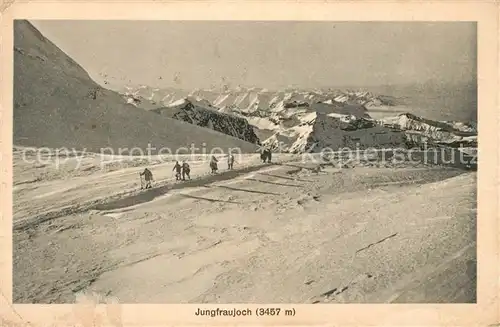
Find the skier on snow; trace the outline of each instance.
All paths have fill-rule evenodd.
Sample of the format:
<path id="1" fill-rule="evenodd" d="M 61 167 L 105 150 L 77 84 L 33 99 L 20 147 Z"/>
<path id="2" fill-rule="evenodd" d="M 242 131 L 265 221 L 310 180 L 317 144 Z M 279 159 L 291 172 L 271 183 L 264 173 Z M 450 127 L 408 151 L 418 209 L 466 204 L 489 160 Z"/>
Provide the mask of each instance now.
<path id="1" fill-rule="evenodd" d="M 272 152 L 271 154 L 271 149 L 269 147 L 265 147 L 267 148 L 262 149 L 261 156 L 260 156 L 263 163 L 266 163 L 266 160 L 269 164 L 271 162 Z"/>
<path id="2" fill-rule="evenodd" d="M 215 156 L 212 156 L 210 163 L 211 173 L 214 174 L 217 172 L 218 168 L 217 163 L 218 161 Z"/>
<path id="3" fill-rule="evenodd" d="M 176 170 L 175 178 L 176 176 L 176 181 L 180 180 L 181 178 L 181 174 L 182 168 L 178 161 L 177 160 L 175 165 L 176 166 L 174 166 L 172 171 Z"/>
<path id="4" fill-rule="evenodd" d="M 235 158 L 234 160 L 234 155 L 231 153 L 229 153 L 228 160 L 228 169 L 232 171 Z"/>
<path id="5" fill-rule="evenodd" d="M 184 161 L 183 160 L 182 167 L 182 180 L 185 181 L 185 177 L 187 176 L 190 181 L 190 168 L 189 164 Z"/>
<path id="6" fill-rule="evenodd" d="M 151 184 L 151 183 L 153 180 L 153 175 L 151 171 L 149 169 L 145 168 L 143 172 L 138 174 L 141 176 L 144 176 L 144 178 L 146 182 L 145 188 L 147 189 L 152 187 Z"/>

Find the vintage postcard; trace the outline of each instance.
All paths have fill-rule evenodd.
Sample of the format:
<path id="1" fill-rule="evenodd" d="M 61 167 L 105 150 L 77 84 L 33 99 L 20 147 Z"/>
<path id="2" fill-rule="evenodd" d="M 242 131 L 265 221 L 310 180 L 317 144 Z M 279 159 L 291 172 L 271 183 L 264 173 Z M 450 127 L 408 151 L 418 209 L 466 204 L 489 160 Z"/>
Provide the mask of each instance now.
<path id="1" fill-rule="evenodd" d="M 42 2 L 11 2 L 2 6 L 1 209 L 2 235 L 0 325 L 10 326 L 317 325 L 374 325 L 485 326 L 499 324 L 498 233 L 498 5 L 493 2 L 187 2 Z"/>

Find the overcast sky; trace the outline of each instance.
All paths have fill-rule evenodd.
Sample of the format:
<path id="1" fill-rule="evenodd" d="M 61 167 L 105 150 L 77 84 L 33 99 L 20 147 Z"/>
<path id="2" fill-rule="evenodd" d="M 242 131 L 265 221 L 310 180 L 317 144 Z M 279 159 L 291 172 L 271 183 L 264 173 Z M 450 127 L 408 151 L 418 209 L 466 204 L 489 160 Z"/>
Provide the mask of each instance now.
<path id="1" fill-rule="evenodd" d="M 326 22 L 213 22 L 193 21 L 30 21 L 48 38 L 85 68 L 94 79 L 106 73 L 109 82 L 115 85 L 134 84 L 144 84 L 156 87 L 176 86 L 187 89 L 217 86 L 228 83 L 232 86 L 255 86 L 273 89 L 289 86 L 296 86 L 305 88 L 347 86 L 363 86 L 389 84 L 420 83 L 430 80 L 445 82 L 467 82 L 475 79 L 476 69 L 476 25 L 472 23 L 446 23 Z"/>

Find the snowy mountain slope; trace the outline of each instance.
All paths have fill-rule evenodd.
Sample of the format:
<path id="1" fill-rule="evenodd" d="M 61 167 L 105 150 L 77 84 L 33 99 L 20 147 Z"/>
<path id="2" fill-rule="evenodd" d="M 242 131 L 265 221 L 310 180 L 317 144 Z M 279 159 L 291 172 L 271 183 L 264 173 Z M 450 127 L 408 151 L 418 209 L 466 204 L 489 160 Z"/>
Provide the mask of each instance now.
<path id="1" fill-rule="evenodd" d="M 14 193 L 16 227 L 26 218 L 64 206 L 74 206 L 97 199 L 104 204 L 76 215 L 66 214 L 57 219 L 13 229 L 13 302 L 18 303 L 74 303 L 76 287 L 86 293 L 105 296 L 110 293 L 125 303 L 293 303 L 459 303 L 476 303 L 475 260 L 477 175 L 453 169 L 407 167 L 343 169 L 327 167 L 321 173 L 313 173 L 305 162 L 290 162 L 293 167 L 276 165 L 229 178 L 229 172 L 199 179 L 195 185 L 174 182 L 171 173 L 172 165 L 167 163 L 154 166 L 155 177 L 168 185 L 168 192 L 136 193 L 122 195 L 109 202 L 104 200 L 119 189 L 138 188 L 137 172 L 147 165 L 110 172 L 95 171 L 91 176 L 19 185 L 19 174 L 13 181 L 21 187 Z M 194 177 L 206 173 L 206 163 L 201 162 L 192 164 Z M 245 160 L 245 166 L 258 164 L 258 155 Z M 27 174 L 37 170 L 33 167 L 27 167 Z"/>
<path id="2" fill-rule="evenodd" d="M 185 98 L 177 101 L 166 107 L 151 110 L 154 112 L 164 116 L 182 121 L 195 125 L 208 128 L 237 138 L 255 144 L 259 144 L 259 140 L 252 125 L 250 125 L 246 119 L 233 115 L 223 113 L 212 107 L 206 102 L 200 102 L 189 98 Z"/>
<path id="3" fill-rule="evenodd" d="M 346 147 L 352 150 L 358 149 L 375 148 L 391 148 L 403 146 L 405 141 L 404 134 L 395 130 L 381 126 L 377 126 L 374 122 L 360 118 L 353 118 L 349 120 L 342 119 L 341 117 L 318 113 L 316 118 L 311 126 L 310 132 L 302 134 L 290 148 L 289 151 L 293 153 L 311 152 L 315 152 L 330 148 L 334 151 L 336 151 Z"/>
<path id="4" fill-rule="evenodd" d="M 397 146 L 403 146 L 405 142 L 404 132 L 393 129 L 377 125 L 372 119 L 360 118 L 350 115 L 316 113 L 309 116 L 310 120 L 292 128 L 278 132 L 262 142 L 265 145 L 293 153 L 318 152 L 326 148 L 330 148 L 334 151 L 347 147 L 354 149 L 358 148 L 363 149 L 370 147 L 377 148 L 391 148 Z"/>
<path id="5" fill-rule="evenodd" d="M 142 110 L 138 110 L 133 106 L 124 102 L 121 94 L 102 88 L 91 79 L 85 70 L 45 37 L 27 21 L 16 20 L 14 25 L 14 144 L 18 145 L 55 148 L 60 147 L 82 149 L 99 153 L 104 148 L 112 148 L 116 151 L 122 150 L 126 154 L 128 149 L 138 147 L 145 150 L 149 144 L 154 147 L 168 147 L 172 149 L 205 143 L 208 149 L 215 147 L 240 147 L 244 151 L 255 152 L 255 145 L 214 131 Z"/>
<path id="6" fill-rule="evenodd" d="M 367 113 L 365 107 L 361 105 L 357 105 L 338 103 L 316 103 L 305 106 L 283 108 L 279 111 L 267 112 L 267 117 L 258 119 L 246 117 L 250 123 L 261 129 L 266 129 L 274 132 L 271 136 L 261 142 L 276 149 L 279 145 L 280 150 L 298 152 L 303 151 L 309 134 L 314 132 L 315 127 L 315 123 L 318 118 L 323 119 L 323 116 L 338 120 L 342 126 L 346 131 L 360 128 L 364 124 L 368 124 L 371 118 Z M 330 126 L 334 135 L 336 129 L 341 127 L 334 124 Z M 266 116 L 262 113 L 261 116 Z M 357 119 L 355 117 L 362 117 Z M 362 124 L 358 126 L 355 124 Z"/>

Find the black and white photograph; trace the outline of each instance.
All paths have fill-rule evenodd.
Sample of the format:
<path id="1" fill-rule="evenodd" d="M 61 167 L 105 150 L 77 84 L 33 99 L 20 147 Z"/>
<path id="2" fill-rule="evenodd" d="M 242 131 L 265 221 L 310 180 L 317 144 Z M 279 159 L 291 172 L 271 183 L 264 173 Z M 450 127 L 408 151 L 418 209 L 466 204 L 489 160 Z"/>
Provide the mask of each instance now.
<path id="1" fill-rule="evenodd" d="M 81 293 L 115 298 L 121 303 L 177 304 L 286 303 L 299 304 L 374 303 L 477 303 L 478 50 L 477 21 L 422 21 L 118 20 L 81 20 L 15 19 L 13 24 L 12 245 L 12 300 L 14 304 L 72 304 Z M 202 310 L 195 315 L 211 315 Z"/>

